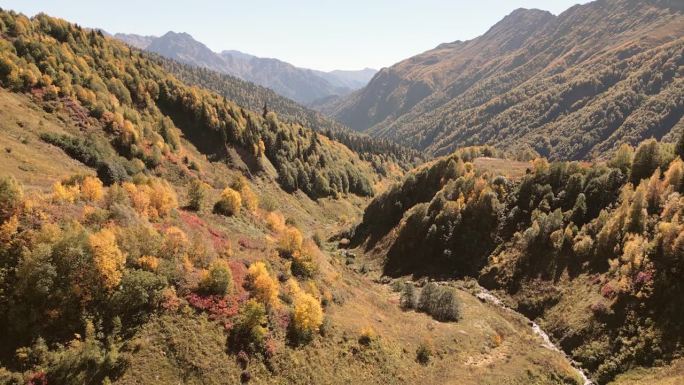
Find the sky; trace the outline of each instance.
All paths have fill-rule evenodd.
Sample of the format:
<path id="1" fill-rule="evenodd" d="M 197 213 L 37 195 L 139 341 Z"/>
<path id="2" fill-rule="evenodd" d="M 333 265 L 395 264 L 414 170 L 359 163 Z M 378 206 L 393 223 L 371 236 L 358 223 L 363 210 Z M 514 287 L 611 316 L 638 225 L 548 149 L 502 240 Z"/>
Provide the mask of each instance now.
<path id="1" fill-rule="evenodd" d="M 236 50 L 263 57 L 272 57 L 303 67 L 327 71 L 335 69 L 355 70 L 367 67 L 378 69 L 433 48 L 442 43 L 474 38 L 486 32 L 492 25 L 517 8 L 535 8 L 547 10 L 557 15 L 573 5 L 588 0 L 309 0 L 195 0 L 191 1 L 171 0 L 161 1 L 127 0 L 104 1 L 96 0 L 0 0 L 0 8 L 18 11 L 30 16 L 43 12 L 88 27 L 97 27 L 111 33 L 117 32 L 159 36 L 170 30 L 188 33 L 215 51 Z"/>

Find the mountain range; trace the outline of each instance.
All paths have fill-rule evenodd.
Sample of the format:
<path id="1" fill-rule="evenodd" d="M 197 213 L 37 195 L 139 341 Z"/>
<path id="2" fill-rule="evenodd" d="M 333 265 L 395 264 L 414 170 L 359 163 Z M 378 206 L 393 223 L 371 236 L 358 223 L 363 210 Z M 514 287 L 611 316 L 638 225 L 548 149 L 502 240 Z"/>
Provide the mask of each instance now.
<path id="1" fill-rule="evenodd" d="M 555 159 L 581 159 L 598 157 L 626 142 L 633 145 L 650 136 L 671 142 L 674 133 L 684 131 L 684 81 L 682 77 L 684 61 L 684 7 L 681 1 L 600 0 L 572 7 L 557 16 L 542 10 L 517 9 L 476 39 L 447 43 L 383 69 L 363 88 L 346 97 L 330 101 L 317 107 L 352 128 L 379 137 L 388 138 L 434 155 L 444 155 L 461 146 L 486 144 L 521 152 L 532 152 Z"/>
<path id="2" fill-rule="evenodd" d="M 225 50 L 219 53 L 213 51 L 187 33 L 178 33 L 170 31 L 160 37 L 118 33 L 112 36 L 137 48 L 146 50 L 188 64 L 206 68 L 223 73 L 270 88 L 281 95 L 292 99 L 300 103 L 309 104 L 321 99 L 326 100 L 348 94 L 366 85 L 377 71 L 369 68 L 356 71 L 335 70 L 327 72 L 297 67 L 278 59 L 258 57 L 235 50 Z"/>

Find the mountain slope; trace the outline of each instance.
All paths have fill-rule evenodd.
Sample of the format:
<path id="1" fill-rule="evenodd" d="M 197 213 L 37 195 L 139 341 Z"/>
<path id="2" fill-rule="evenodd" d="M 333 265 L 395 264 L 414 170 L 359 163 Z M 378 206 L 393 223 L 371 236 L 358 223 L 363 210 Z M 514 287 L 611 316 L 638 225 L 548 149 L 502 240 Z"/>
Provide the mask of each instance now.
<path id="1" fill-rule="evenodd" d="M 634 151 L 626 145 L 608 164 L 581 162 L 548 162 L 540 157 L 533 162 L 493 161 L 491 148 L 464 149 L 424 165 L 409 173 L 403 181 L 375 197 L 366 208 L 362 222 L 349 232 L 352 246 L 359 246 L 363 263 L 379 265 L 384 274 L 393 277 L 411 277 L 419 283 L 427 278 L 439 280 L 476 279 L 511 306 L 536 322 L 600 384 L 607 384 L 618 374 L 630 371 L 636 366 L 660 367 L 684 354 L 684 285 L 680 282 L 684 261 L 683 193 L 684 189 L 684 141 L 682 137 L 674 154 L 672 144 L 646 140 Z M 684 377 L 681 366 L 675 362 L 669 373 L 662 371 L 663 383 L 680 383 Z M 645 371 L 634 370 L 635 383 L 649 383 L 644 379 L 660 377 Z"/>
<path id="2" fill-rule="evenodd" d="M 622 142 L 634 144 L 647 137 L 671 139 L 669 133 L 682 131 L 681 117 L 684 111 L 682 73 L 684 41 L 684 14 L 678 2 L 663 1 L 603 0 L 573 7 L 558 16 L 535 10 L 517 10 L 475 40 L 445 44 L 379 72 L 366 87 L 324 109 L 352 128 L 436 154 L 447 154 L 458 146 L 490 143 L 512 151 L 532 148 L 541 154 L 556 159 L 575 159 L 595 157 L 615 148 Z"/>
<path id="3" fill-rule="evenodd" d="M 325 72 L 295 67 L 288 63 L 276 59 L 262 58 L 232 50 L 215 53 L 203 44 L 195 40 L 187 33 L 169 32 L 158 38 L 141 36 L 130 34 L 116 34 L 115 37 L 132 45 L 181 62 L 232 75 L 240 78 L 272 89 L 281 95 L 306 104 L 326 97 L 344 95 L 365 85 L 376 71 L 369 69 L 357 71 L 337 71 Z"/>
<path id="4" fill-rule="evenodd" d="M 410 169 L 424 160 L 424 156 L 415 150 L 399 145 L 389 140 L 377 138 L 373 138 L 366 134 L 356 132 L 316 111 L 307 108 L 264 87 L 227 75 L 200 67 L 192 66 L 158 56 L 156 57 L 160 65 L 180 79 L 187 83 L 211 90 L 244 107 L 254 111 L 266 109 L 275 112 L 282 121 L 289 123 L 295 123 L 311 128 L 333 140 L 340 142 L 358 154 L 363 159 L 371 163 L 376 171 L 384 175 L 390 175 L 397 166 L 404 171 Z"/>
<path id="5" fill-rule="evenodd" d="M 123 41 L 132 46 L 140 49 L 144 49 L 148 47 L 157 37 L 153 36 L 147 36 L 132 34 L 117 33 L 111 36 L 117 39 Z"/>

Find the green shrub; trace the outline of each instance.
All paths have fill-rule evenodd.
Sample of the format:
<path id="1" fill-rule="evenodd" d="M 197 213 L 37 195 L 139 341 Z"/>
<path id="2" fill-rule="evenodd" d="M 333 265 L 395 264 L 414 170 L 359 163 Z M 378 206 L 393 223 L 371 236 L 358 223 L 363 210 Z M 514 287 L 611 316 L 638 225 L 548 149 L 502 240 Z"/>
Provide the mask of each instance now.
<path id="1" fill-rule="evenodd" d="M 412 282 L 405 282 L 401 290 L 400 301 L 400 305 L 402 309 L 412 309 L 416 307 L 417 303 L 417 297 L 415 288 Z"/>
<path id="2" fill-rule="evenodd" d="M 460 318 L 461 312 L 460 303 L 456 294 L 455 289 L 448 287 L 442 287 L 431 281 L 422 289 L 418 304 L 418 310 L 422 311 L 430 315 L 437 320 L 442 321 L 456 321 Z"/>
<path id="3" fill-rule="evenodd" d="M 0 222 L 1 222 L 12 216 L 19 206 L 23 197 L 23 191 L 20 184 L 11 176 L 2 176 L 0 179 Z"/>
<path id="4" fill-rule="evenodd" d="M 423 365 L 427 365 L 429 362 L 433 354 L 432 348 L 430 344 L 426 342 L 422 342 L 418 347 L 416 351 L 416 361 Z"/>
<path id="5" fill-rule="evenodd" d="M 266 328 L 267 320 L 266 310 L 264 305 L 254 299 L 250 299 L 240 310 L 239 315 L 230 335 L 229 349 L 236 352 L 242 350 L 250 352 L 259 352 L 263 350 L 266 337 L 268 333 L 268 329 Z"/>
<path id="6" fill-rule="evenodd" d="M 118 290 L 114 294 L 112 300 L 117 313 L 127 325 L 141 323 L 157 308 L 163 298 L 162 293 L 167 286 L 167 280 L 163 277 L 147 271 L 129 269 L 123 277 Z"/>
<path id="7" fill-rule="evenodd" d="M 107 153 L 112 151 L 105 150 L 106 145 L 95 139 L 90 137 L 83 139 L 64 134 L 44 133 L 39 137 L 44 141 L 59 147 L 71 157 L 97 170 L 98 177 L 106 186 L 118 182 L 124 181 L 129 178 L 126 169 L 120 161 L 118 156 Z"/>
<path id="8" fill-rule="evenodd" d="M 196 178 L 191 181 L 188 191 L 188 195 L 189 199 L 188 208 L 197 211 L 201 210 L 205 200 L 208 187 L 207 184 Z"/>
<path id="9" fill-rule="evenodd" d="M 232 291 L 233 283 L 232 273 L 228 263 L 222 260 L 214 260 L 205 275 L 200 282 L 199 287 L 201 291 L 211 294 L 220 295 L 224 295 L 229 293 Z"/>

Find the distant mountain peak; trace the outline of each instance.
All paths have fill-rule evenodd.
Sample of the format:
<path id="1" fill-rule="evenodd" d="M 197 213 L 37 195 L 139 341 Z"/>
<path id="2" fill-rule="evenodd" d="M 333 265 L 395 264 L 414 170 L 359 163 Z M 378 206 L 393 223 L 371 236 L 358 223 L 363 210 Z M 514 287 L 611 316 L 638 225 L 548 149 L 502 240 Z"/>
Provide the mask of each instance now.
<path id="1" fill-rule="evenodd" d="M 298 67 L 276 58 L 265 58 L 234 50 L 225 50 L 217 53 L 185 32 L 168 31 L 160 37 L 142 36 L 130 34 L 117 34 L 115 37 L 133 46 L 150 51 L 177 61 L 231 75 L 272 89 L 281 95 L 301 103 L 308 104 L 320 99 L 345 95 L 366 85 L 376 71 L 368 68 L 358 71 L 335 71 L 325 72 Z"/>
<path id="2" fill-rule="evenodd" d="M 160 37 L 162 38 L 181 38 L 196 41 L 189 33 L 185 32 L 179 32 L 171 31 L 171 30 Z"/>

